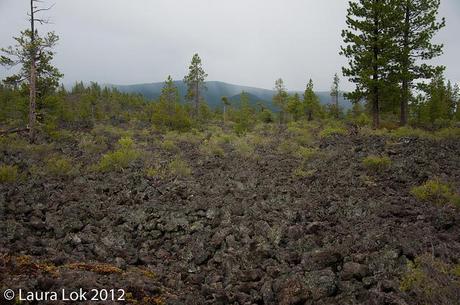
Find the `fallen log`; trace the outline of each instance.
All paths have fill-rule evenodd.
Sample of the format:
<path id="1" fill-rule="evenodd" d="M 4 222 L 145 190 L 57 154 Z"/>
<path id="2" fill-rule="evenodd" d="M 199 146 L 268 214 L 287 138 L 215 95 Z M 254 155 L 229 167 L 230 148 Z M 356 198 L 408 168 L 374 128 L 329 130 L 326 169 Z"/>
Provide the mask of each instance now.
<path id="1" fill-rule="evenodd" d="M 0 131 L 0 135 L 2 135 L 14 133 L 19 133 L 29 131 L 29 127 L 24 127 L 26 128 L 15 128 L 3 131 Z"/>

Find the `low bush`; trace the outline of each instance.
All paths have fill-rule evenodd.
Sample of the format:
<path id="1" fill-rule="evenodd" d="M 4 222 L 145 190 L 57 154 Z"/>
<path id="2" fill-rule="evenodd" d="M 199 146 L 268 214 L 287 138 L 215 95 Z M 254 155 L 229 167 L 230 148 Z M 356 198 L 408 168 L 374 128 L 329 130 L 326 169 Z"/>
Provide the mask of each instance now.
<path id="1" fill-rule="evenodd" d="M 18 174 L 18 170 L 17 166 L 3 165 L 1 165 L 0 168 L 0 183 L 11 183 L 17 181 L 19 175 Z"/>
<path id="2" fill-rule="evenodd" d="M 174 160 L 169 163 L 168 167 L 169 173 L 175 176 L 184 177 L 190 176 L 192 172 L 191 168 L 186 161 L 181 158 L 182 157 L 177 156 Z"/>
<path id="3" fill-rule="evenodd" d="M 460 128 L 456 127 L 448 127 L 435 132 L 434 134 L 434 138 L 437 139 L 460 139 Z"/>
<path id="4" fill-rule="evenodd" d="M 419 200 L 432 203 L 439 206 L 443 206 L 447 204 L 453 204 L 460 207 L 460 196 L 452 190 L 451 186 L 438 180 L 430 180 L 420 186 L 414 187 L 411 191 L 412 195 L 413 195 Z"/>
<path id="5" fill-rule="evenodd" d="M 311 145 L 313 142 L 313 137 L 310 132 L 308 128 L 305 124 L 301 124 L 300 122 L 295 122 L 293 123 L 289 123 L 288 126 L 287 130 L 289 134 L 295 142 L 301 145 Z"/>
<path id="6" fill-rule="evenodd" d="M 152 177 L 156 177 L 160 175 L 160 170 L 155 167 L 149 167 L 148 169 L 147 167 L 145 174 L 146 172 L 147 177 L 154 178 Z"/>
<path id="7" fill-rule="evenodd" d="M 255 155 L 255 151 L 253 146 L 248 143 L 246 138 L 238 138 L 237 140 L 233 141 L 233 147 L 238 154 L 246 158 L 253 158 Z"/>
<path id="8" fill-rule="evenodd" d="M 167 151 L 173 152 L 178 150 L 178 148 L 175 143 L 175 142 L 171 140 L 165 139 L 161 144 L 161 148 Z"/>
<path id="9" fill-rule="evenodd" d="M 390 158 L 386 156 L 383 157 L 372 155 L 363 159 L 363 165 L 367 168 L 371 170 L 378 171 L 383 170 L 387 168 L 391 165 L 391 160 Z"/>
<path id="10" fill-rule="evenodd" d="M 299 147 L 294 153 L 297 157 L 302 159 L 306 161 L 311 159 L 312 158 L 318 153 L 318 149 L 311 148 L 307 147 Z"/>
<path id="11" fill-rule="evenodd" d="M 297 167 L 293 172 L 292 174 L 294 178 L 303 178 L 310 177 L 316 172 L 313 170 L 305 170 L 301 167 Z"/>
<path id="12" fill-rule="evenodd" d="M 76 167 L 72 164 L 71 160 L 63 156 L 56 156 L 49 158 L 46 162 L 44 168 L 45 173 L 49 175 L 60 177 L 70 176 L 74 175 L 78 172 L 77 171 Z"/>
<path id="13" fill-rule="evenodd" d="M 399 138 L 406 137 L 426 138 L 430 138 L 433 136 L 428 132 L 420 129 L 408 127 L 401 127 L 399 128 L 394 130 L 390 132 L 390 136 Z"/>
<path id="14" fill-rule="evenodd" d="M 95 154 L 100 153 L 106 150 L 107 146 L 106 140 L 103 136 L 98 136 L 84 135 L 80 140 L 78 146 L 83 151 L 88 154 Z"/>
<path id="15" fill-rule="evenodd" d="M 415 258 L 414 262 L 409 261 L 407 267 L 407 271 L 403 275 L 400 282 L 400 291 L 410 293 L 411 300 L 418 304 L 432 304 L 447 305 L 458 304 L 453 300 L 457 300 L 460 293 L 460 275 L 456 273 L 456 267 L 446 263 L 440 259 L 436 258 L 431 255 L 425 254 Z"/>
<path id="16" fill-rule="evenodd" d="M 212 140 L 205 140 L 203 144 L 200 147 L 200 152 L 206 156 L 210 156 L 212 157 L 217 156 L 221 157 L 225 155 L 225 151 L 224 150 L 217 141 L 210 139 Z"/>
<path id="17" fill-rule="evenodd" d="M 292 140 L 284 140 L 279 144 L 277 149 L 279 153 L 286 154 L 294 154 L 300 147 L 300 145 L 296 142 Z"/>
<path id="18" fill-rule="evenodd" d="M 131 165 L 131 163 L 141 158 L 141 152 L 135 149 L 134 141 L 128 137 L 124 137 L 119 140 L 117 144 L 119 148 L 115 151 L 104 154 L 96 167 L 96 169 L 102 172 L 123 170 Z"/>
<path id="19" fill-rule="evenodd" d="M 319 133 L 320 138 L 326 138 L 338 135 L 345 135 L 347 134 L 347 130 L 344 128 L 340 126 L 329 126 L 325 128 Z"/>

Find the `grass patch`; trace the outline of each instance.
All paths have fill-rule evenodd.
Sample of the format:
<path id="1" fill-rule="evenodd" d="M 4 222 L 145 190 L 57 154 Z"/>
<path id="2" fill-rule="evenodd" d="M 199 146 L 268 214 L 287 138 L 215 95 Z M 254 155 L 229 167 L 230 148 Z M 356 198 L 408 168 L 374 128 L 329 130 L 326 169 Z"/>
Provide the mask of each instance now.
<path id="1" fill-rule="evenodd" d="M 312 159 L 313 157 L 317 155 L 318 151 L 318 149 L 311 148 L 307 147 L 300 147 L 293 153 L 299 158 L 300 158 L 305 161 Z"/>
<path id="2" fill-rule="evenodd" d="M 110 125 L 97 125 L 92 129 L 91 134 L 98 136 L 102 136 L 106 138 L 115 138 L 130 137 L 134 134 L 133 133 L 132 131 Z"/>
<path id="3" fill-rule="evenodd" d="M 46 174 L 53 176 L 59 177 L 63 177 L 75 175 L 77 172 L 76 167 L 72 164 L 71 160 L 63 156 L 56 156 L 48 159 L 45 164 L 44 169 Z"/>
<path id="4" fill-rule="evenodd" d="M 294 178 L 303 178 L 310 177 L 314 175 L 316 171 L 314 170 L 305 170 L 301 167 L 297 167 L 293 172 L 292 174 Z"/>
<path id="5" fill-rule="evenodd" d="M 117 144 L 119 148 L 115 151 L 103 155 L 96 168 L 99 172 L 118 171 L 123 170 L 131 165 L 135 161 L 141 158 L 141 152 L 135 148 L 134 141 L 129 137 L 124 137 L 119 140 Z"/>
<path id="6" fill-rule="evenodd" d="M 200 152 L 206 156 L 210 156 L 212 157 L 216 156 L 223 157 L 225 154 L 225 152 L 218 140 L 217 138 L 212 138 L 209 140 L 205 140 L 201 146 L 200 147 Z"/>
<path id="7" fill-rule="evenodd" d="M 319 136 L 321 138 L 327 138 L 339 135 L 342 136 L 347 134 L 347 130 L 341 126 L 329 126 L 320 131 Z"/>
<path id="8" fill-rule="evenodd" d="M 296 142 L 292 140 L 284 140 L 279 144 L 277 149 L 279 153 L 286 154 L 294 154 L 300 147 L 300 145 Z"/>
<path id="9" fill-rule="evenodd" d="M 0 168 L 0 183 L 11 183 L 17 181 L 19 175 L 17 166 L 3 165 L 1 165 Z"/>
<path id="10" fill-rule="evenodd" d="M 301 145 L 311 145 L 313 142 L 313 137 L 307 127 L 299 123 L 290 123 L 288 126 L 287 130 L 291 138 L 297 143 Z"/>
<path id="11" fill-rule="evenodd" d="M 164 138 L 165 142 L 167 140 L 172 141 L 175 143 L 183 143 L 198 144 L 202 141 L 204 137 L 202 133 L 196 130 L 192 130 L 191 132 L 186 132 L 180 133 L 176 131 L 171 131 L 167 133 L 166 134 Z"/>
<path id="12" fill-rule="evenodd" d="M 412 300 L 417 304 L 434 304 L 445 305 L 458 304 L 453 300 L 457 300 L 460 293 L 460 276 L 456 272 L 456 267 L 446 263 L 440 259 L 436 258 L 431 255 L 425 254 L 416 258 L 413 262 L 409 262 L 407 266 L 407 270 L 400 280 L 400 290 L 404 292 L 410 293 Z"/>
<path id="13" fill-rule="evenodd" d="M 251 158 L 255 157 L 255 151 L 254 147 L 250 144 L 248 142 L 246 138 L 245 137 L 243 138 L 239 138 L 232 142 L 233 146 L 233 147 L 237 153 L 245 158 Z"/>
<path id="14" fill-rule="evenodd" d="M 173 140 L 165 139 L 161 144 L 161 148 L 167 151 L 173 152 L 178 150 L 178 148 Z"/>
<path id="15" fill-rule="evenodd" d="M 97 154 L 102 152 L 106 150 L 107 149 L 107 145 L 106 140 L 103 136 L 98 136 L 84 135 L 80 140 L 78 146 L 78 147 L 86 153 L 91 154 Z"/>
<path id="16" fill-rule="evenodd" d="M 411 194 L 415 196 L 418 200 L 432 203 L 439 206 L 443 206 L 449 204 L 453 204 L 460 208 L 460 195 L 456 194 L 452 189 L 451 186 L 438 180 L 430 180 L 420 186 L 412 188 Z"/>
<path id="17" fill-rule="evenodd" d="M 146 173 L 145 171 L 147 177 L 152 178 L 159 176 L 160 176 L 161 173 L 160 170 L 155 167 L 150 167 L 146 169 Z"/>
<path id="18" fill-rule="evenodd" d="M 178 156 L 176 156 L 176 158 L 169 163 L 168 168 L 169 173 L 175 176 L 183 177 L 187 177 L 191 175 L 192 171 L 191 168 L 187 162 Z"/>
<path id="19" fill-rule="evenodd" d="M 377 171 L 381 171 L 387 169 L 391 164 L 391 160 L 390 158 L 386 156 L 382 157 L 373 155 L 367 156 L 369 157 L 364 158 L 362 162 L 365 167 L 370 170 Z"/>

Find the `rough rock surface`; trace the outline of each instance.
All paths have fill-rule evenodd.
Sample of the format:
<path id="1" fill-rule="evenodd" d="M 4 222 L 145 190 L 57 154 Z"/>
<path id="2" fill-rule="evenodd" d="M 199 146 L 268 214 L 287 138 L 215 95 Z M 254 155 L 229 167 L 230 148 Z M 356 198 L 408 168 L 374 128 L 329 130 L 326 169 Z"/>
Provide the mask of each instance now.
<path id="1" fill-rule="evenodd" d="M 306 178 L 293 178 L 292 173 L 299 163 L 295 158 L 275 153 L 273 148 L 259 148 L 257 160 L 245 159 L 231 152 L 225 157 L 205 158 L 200 156 L 196 147 L 187 143 L 181 146 L 185 159 L 192 165 L 193 173 L 190 178 L 147 178 L 139 164 L 122 173 L 90 174 L 65 180 L 57 178 L 33 178 L 11 185 L 0 185 L 0 288 L 57 289 L 61 287 L 90 288 L 126 288 L 131 298 L 149 304 L 300 304 L 412 304 L 410 297 L 399 291 L 399 279 L 409 261 L 422 254 L 432 252 L 443 260 L 458 263 L 460 248 L 460 214 L 453 209 L 443 209 L 418 201 L 410 195 L 410 188 L 436 176 L 460 184 L 460 143 L 453 141 L 435 142 L 417 139 L 403 139 L 389 146 L 382 137 L 339 137 L 321 141 L 322 157 L 313 159 L 307 166 L 315 171 Z M 370 172 L 363 167 L 361 159 L 369 154 L 388 154 L 392 160 L 390 168 L 380 172 Z M 27 156 L 11 155 L 0 152 L 3 161 L 22 163 L 27 162 Z"/>

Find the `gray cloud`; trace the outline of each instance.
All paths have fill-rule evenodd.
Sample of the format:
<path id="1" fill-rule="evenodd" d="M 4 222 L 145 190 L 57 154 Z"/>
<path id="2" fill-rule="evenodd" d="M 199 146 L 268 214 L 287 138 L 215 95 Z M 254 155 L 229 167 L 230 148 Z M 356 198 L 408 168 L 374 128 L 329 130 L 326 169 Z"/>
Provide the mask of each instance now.
<path id="1" fill-rule="evenodd" d="M 39 31 L 55 30 L 61 38 L 57 51 L 55 63 L 65 75 L 64 83 L 72 83 L 78 80 L 123 84 L 163 81 L 169 73 L 176 79 L 183 79 L 192 55 L 197 51 L 202 58 L 204 66 L 209 75 L 208 79 L 267 88 L 272 88 L 276 78 L 282 77 L 289 89 L 303 89 L 308 79 L 312 77 L 318 90 L 328 90 L 333 76 L 347 61 L 338 55 L 341 39 L 340 34 L 345 24 L 347 0 L 288 0 L 284 1 L 266 0 L 239 0 L 227 1 L 205 0 L 113 0 L 109 1 L 95 0 L 45 0 L 45 4 L 57 3 L 51 12 L 44 13 L 54 21 L 52 25 L 39 27 Z M 447 78 L 460 82 L 460 41 L 456 39 L 460 25 L 460 3 L 456 0 L 443 0 L 441 14 L 447 17 L 448 25 L 435 39 L 446 44 L 445 54 L 435 62 L 448 66 Z M 0 47 L 13 44 L 12 36 L 27 27 L 27 0 L 0 0 Z M 0 78 L 12 72 L 0 68 Z M 352 85 L 343 80 L 343 88 L 351 89 Z"/>

